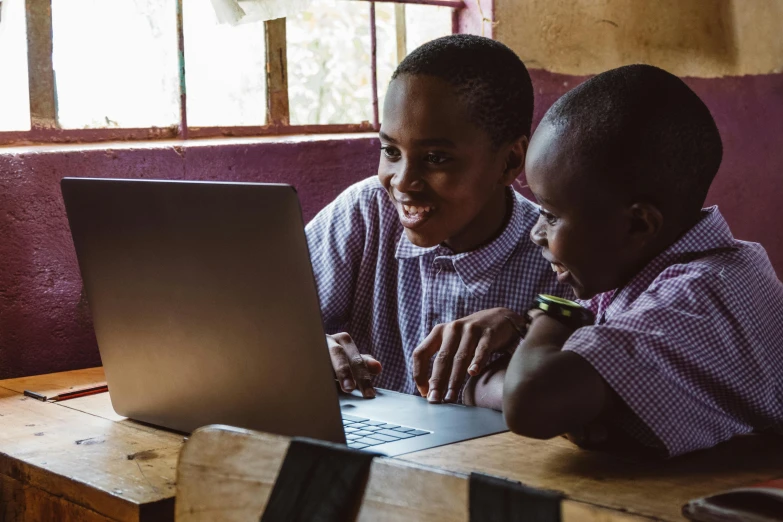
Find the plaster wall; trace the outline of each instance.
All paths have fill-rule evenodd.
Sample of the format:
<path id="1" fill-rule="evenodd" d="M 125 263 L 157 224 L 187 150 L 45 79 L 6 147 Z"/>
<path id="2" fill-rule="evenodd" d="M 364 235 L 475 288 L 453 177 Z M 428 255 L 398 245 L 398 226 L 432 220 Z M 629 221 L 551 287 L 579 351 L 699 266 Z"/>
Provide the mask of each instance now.
<path id="1" fill-rule="evenodd" d="M 84 295 L 59 187 L 60 178 L 68 176 L 277 182 L 293 184 L 298 190 L 305 220 L 309 219 L 349 184 L 377 173 L 378 147 L 376 138 L 362 136 L 321 138 L 282 142 L 267 139 L 156 143 L 0 149 L 0 379 L 94 366 L 100 364 L 89 311 Z"/>
<path id="2" fill-rule="evenodd" d="M 765 247 L 779 278 L 783 277 L 783 136 L 783 74 L 761 75 L 718 78 L 684 78 L 685 82 L 697 93 L 710 109 L 721 134 L 724 150 L 722 163 L 707 198 L 706 205 L 718 205 L 737 239 L 761 243 Z M 535 91 L 536 109 L 535 122 L 540 121 L 546 111 L 557 98 L 586 79 L 586 76 L 576 76 L 531 70 Z"/>
<path id="3" fill-rule="evenodd" d="M 59 179 L 66 176 L 284 182 L 297 186 L 306 221 L 350 184 L 377 172 L 378 142 L 371 134 L 279 141 L 275 139 L 220 140 L 56 147 L 0 148 L 0 378 L 94 366 L 100 362 L 59 190 Z M 712 110 L 724 139 L 725 158 L 707 202 L 719 205 L 737 238 L 760 242 L 765 246 L 779 274 L 783 274 L 783 234 L 779 233 L 783 217 L 783 150 L 783 104 L 771 104 L 767 101 L 783 94 L 783 75 L 762 75 L 751 77 L 686 80 Z M 583 77 L 531 70 L 536 94 L 536 123 L 559 96 L 582 81 Z"/>
<path id="4" fill-rule="evenodd" d="M 718 204 L 737 238 L 761 243 L 766 249 L 779 276 L 783 275 L 783 65 L 783 0 L 494 0 L 494 37 L 512 48 L 530 68 L 536 95 L 536 122 L 557 98 L 593 74 L 630 63 L 647 63 L 661 67 L 681 77 L 706 103 L 717 123 L 724 145 L 723 161 L 707 199 L 707 205 Z"/>
<path id="5" fill-rule="evenodd" d="M 714 115 L 724 141 L 724 160 L 707 202 L 719 205 L 737 238 L 763 243 L 779 274 L 783 274 L 783 139 L 783 74 L 778 74 L 783 56 L 783 0 L 494 0 L 468 1 L 468 15 L 458 20 L 462 30 L 494 36 L 513 48 L 529 65 L 536 93 L 536 123 L 554 100 L 590 75 L 625 63 L 648 62 L 678 73 L 702 97 Z M 39 147 L 0 148 L 0 379 L 93 366 L 100 362 L 59 190 L 59 180 L 65 176 L 285 182 L 297 186 L 306 221 L 349 184 L 377 172 L 378 142 L 372 135 L 280 139 L 280 138 Z"/>
<path id="6" fill-rule="evenodd" d="M 705 77 L 765 74 L 783 72 L 783 0 L 495 0 L 495 38 L 512 47 L 528 66 L 562 74 L 589 75 L 630 63 L 648 63 L 656 65 L 680 76 Z"/>

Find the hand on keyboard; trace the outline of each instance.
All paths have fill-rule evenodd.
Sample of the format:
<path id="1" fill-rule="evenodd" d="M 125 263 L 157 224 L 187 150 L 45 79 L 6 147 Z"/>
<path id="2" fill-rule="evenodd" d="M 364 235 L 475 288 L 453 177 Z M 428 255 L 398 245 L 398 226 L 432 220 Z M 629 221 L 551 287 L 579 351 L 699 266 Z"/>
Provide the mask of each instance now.
<path id="1" fill-rule="evenodd" d="M 336 377 L 343 391 L 349 393 L 358 387 L 364 398 L 375 398 L 375 393 L 372 384 L 371 378 L 379 374 L 382 369 L 381 363 L 369 355 L 361 354 L 349 334 L 345 333 L 341 333 L 333 335 L 327 335 L 327 342 L 332 363 Z"/>

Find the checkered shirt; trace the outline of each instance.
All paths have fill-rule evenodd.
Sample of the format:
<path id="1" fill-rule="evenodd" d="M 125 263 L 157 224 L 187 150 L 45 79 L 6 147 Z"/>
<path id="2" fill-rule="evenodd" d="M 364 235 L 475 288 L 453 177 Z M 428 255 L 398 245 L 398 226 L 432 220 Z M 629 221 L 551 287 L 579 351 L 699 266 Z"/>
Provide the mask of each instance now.
<path id="1" fill-rule="evenodd" d="M 761 245 L 735 240 L 716 206 L 704 210 L 701 220 L 669 248 L 659 255 L 621 289 L 599 295 L 582 303 L 596 313 L 596 326 L 578 329 L 563 347 L 581 355 L 595 368 L 625 403 L 614 422 L 629 435 L 669 456 L 709 447 L 738 435 L 758 431 L 783 432 L 783 287 Z"/>
<path id="2" fill-rule="evenodd" d="M 305 228 L 320 300 L 324 325 L 327 333 L 349 332 L 361 352 L 370 354 L 381 362 L 384 371 L 375 380 L 375 386 L 405 393 L 417 393 L 412 377 L 412 352 L 437 324 L 449 322 L 488 308 L 505 307 L 524 314 L 538 293 L 551 293 L 573 297 L 572 292 L 557 283 L 555 275 L 528 236 L 538 217 L 538 207 L 514 191 L 512 216 L 501 235 L 491 242 L 473 251 L 455 254 L 444 245 L 421 249 L 409 241 L 399 220 L 397 211 L 377 178 L 369 178 L 350 187 L 315 217 Z"/>

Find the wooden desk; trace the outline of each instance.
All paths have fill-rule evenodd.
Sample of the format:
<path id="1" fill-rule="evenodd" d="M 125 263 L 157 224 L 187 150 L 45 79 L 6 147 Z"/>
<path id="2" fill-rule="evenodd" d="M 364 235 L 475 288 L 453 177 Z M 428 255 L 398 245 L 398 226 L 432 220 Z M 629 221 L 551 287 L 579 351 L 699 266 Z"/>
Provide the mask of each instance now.
<path id="1" fill-rule="evenodd" d="M 25 388 L 50 395 L 76 387 L 85 387 L 104 380 L 102 368 L 0 381 L 0 521 L 39 521 L 173 520 L 176 465 L 184 437 L 119 417 L 112 410 L 107 393 L 56 403 L 44 403 L 21 396 Z M 740 438 L 713 449 L 664 462 L 652 462 L 579 450 L 565 440 L 535 441 L 506 433 L 401 456 L 405 460 L 460 472 L 475 470 L 516 479 L 532 486 L 560 490 L 573 500 L 646 519 L 681 520 L 680 507 L 689 499 L 727 488 L 743 486 L 783 476 L 783 437 L 755 436 Z"/>
<path id="2" fill-rule="evenodd" d="M 52 395 L 73 388 L 81 388 L 105 380 L 102 369 L 98 368 L 19 379 L 0 381 L 0 520 L 17 521 L 102 521 L 173 520 L 176 464 L 183 441 L 182 436 L 137 423 L 116 415 L 106 393 L 69 400 L 61 403 L 45 403 L 21 395 L 25 389 Z"/>
<path id="3" fill-rule="evenodd" d="M 401 456 L 405 460 L 458 472 L 480 471 L 520 481 L 530 486 L 561 491 L 569 498 L 649 518 L 667 520 L 685 520 L 680 513 L 682 507 L 688 500 L 723 490 L 750 485 L 783 476 L 783 437 L 768 435 L 756 435 L 738 438 L 711 449 L 665 461 L 651 461 L 582 450 L 561 438 L 544 441 L 523 438 L 509 433 L 489 437 Z"/>

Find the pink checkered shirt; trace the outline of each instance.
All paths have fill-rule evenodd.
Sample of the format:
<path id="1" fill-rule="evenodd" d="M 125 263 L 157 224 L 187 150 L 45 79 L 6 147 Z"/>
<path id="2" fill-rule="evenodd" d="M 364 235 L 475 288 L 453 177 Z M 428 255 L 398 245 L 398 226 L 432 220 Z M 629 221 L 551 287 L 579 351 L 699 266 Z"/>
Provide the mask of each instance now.
<path id="1" fill-rule="evenodd" d="M 716 206 L 704 210 L 702 219 L 680 239 L 658 256 L 621 289 L 601 294 L 583 303 L 596 313 L 596 325 L 577 330 L 563 347 L 581 355 L 598 371 L 624 402 L 626 406 L 613 422 L 634 438 L 671 456 L 711 446 L 741 434 L 764 431 L 783 433 L 783 287 L 761 245 L 735 240 Z"/>
<path id="2" fill-rule="evenodd" d="M 376 386 L 405 393 L 418 394 L 412 379 L 412 352 L 437 324 L 450 322 L 479 311 L 495 307 L 504 307 L 523 313 L 528 310 L 537 294 L 546 293 L 574 297 L 570 287 L 558 284 L 554 272 L 528 237 L 538 218 L 539 208 L 513 190 L 513 208 L 509 223 L 495 240 L 473 251 L 456 254 L 443 245 L 427 248 L 417 247 L 409 241 L 399 220 L 397 211 L 377 178 L 373 177 L 352 185 L 305 227 L 326 333 L 349 332 L 361 352 L 373 355 L 383 364 L 383 372 L 375 380 Z"/>

